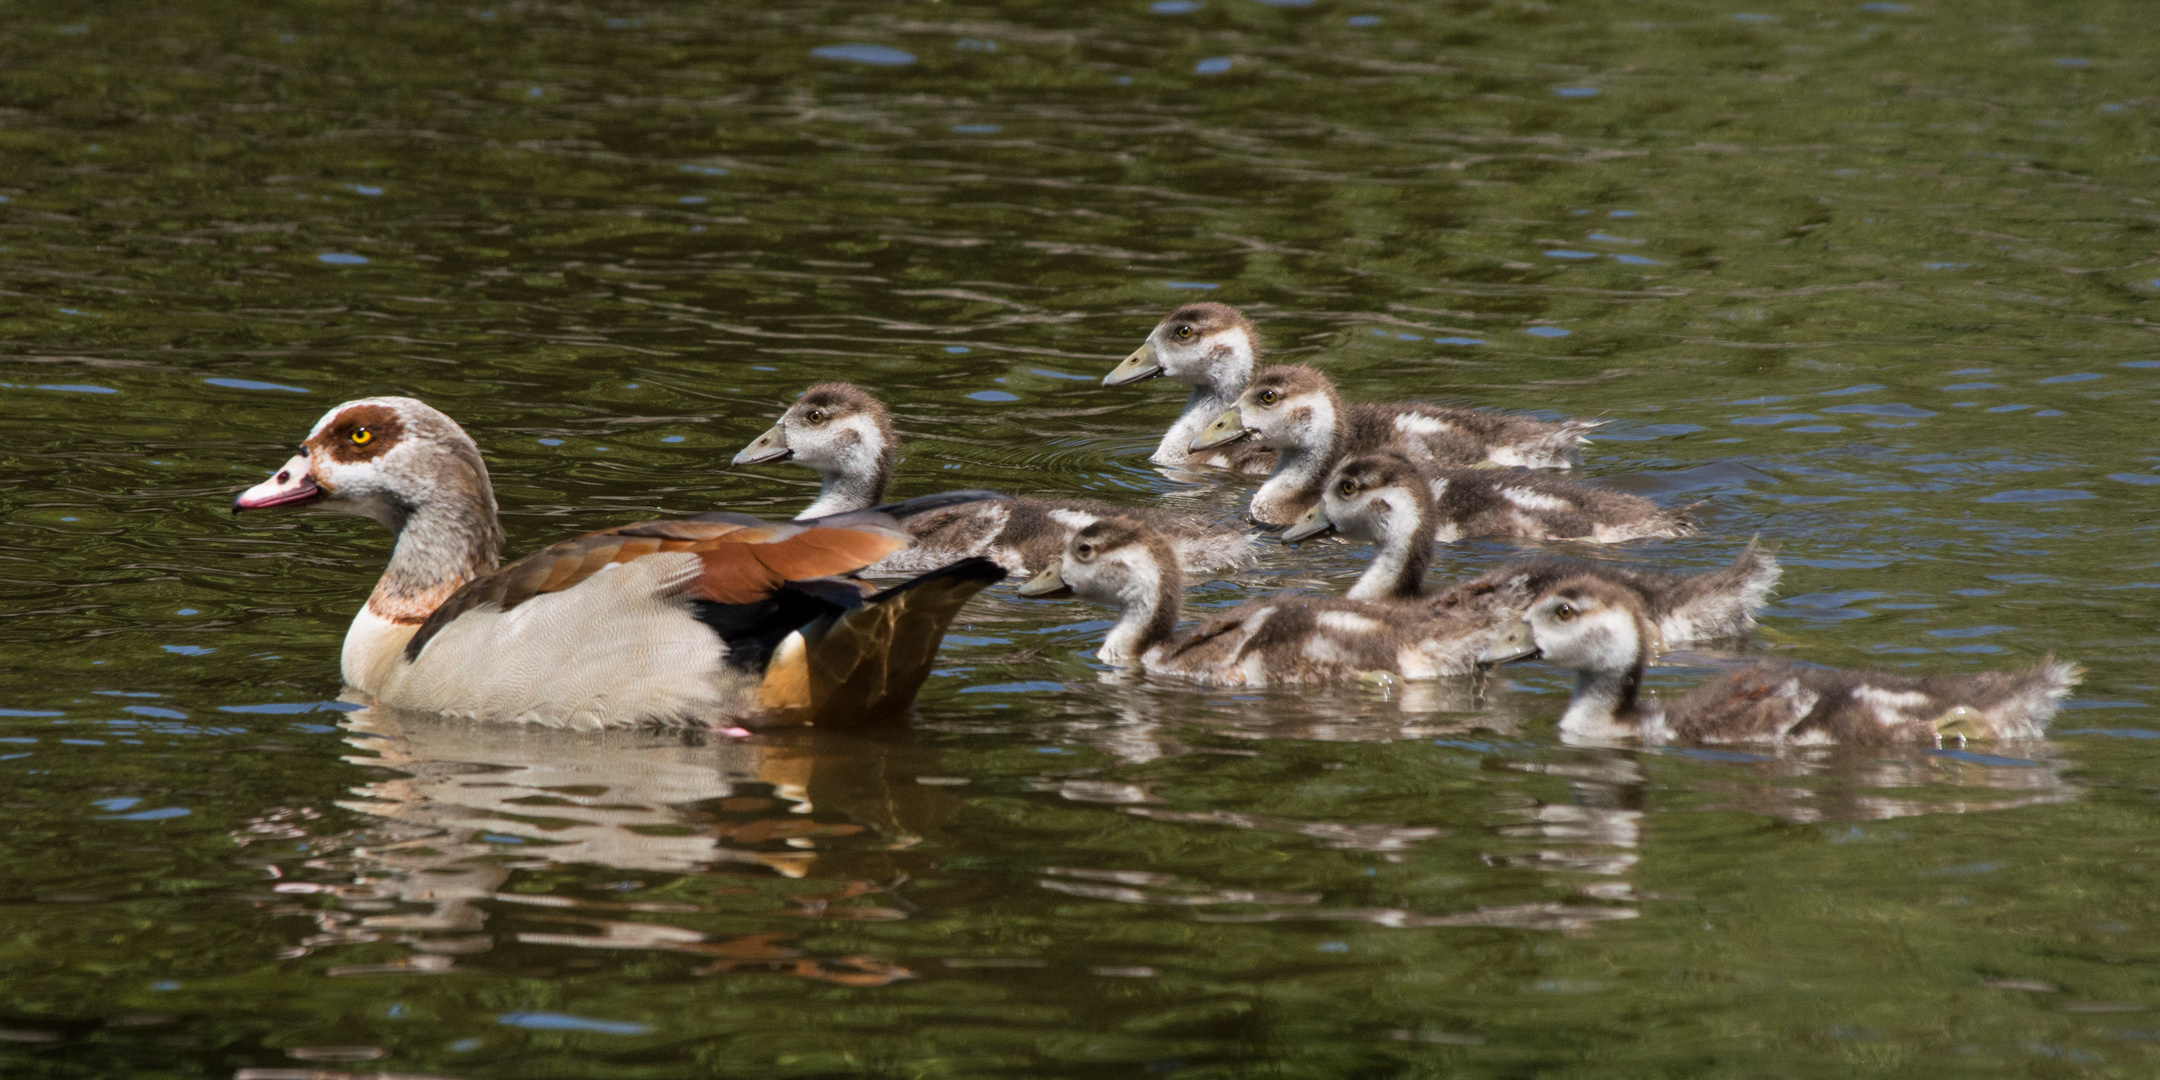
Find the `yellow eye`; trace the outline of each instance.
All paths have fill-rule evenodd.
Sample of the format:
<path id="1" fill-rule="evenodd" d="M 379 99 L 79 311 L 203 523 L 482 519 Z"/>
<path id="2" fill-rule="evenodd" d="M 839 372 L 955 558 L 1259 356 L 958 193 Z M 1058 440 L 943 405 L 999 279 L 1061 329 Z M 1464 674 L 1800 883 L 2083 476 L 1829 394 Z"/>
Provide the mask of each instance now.
<path id="1" fill-rule="evenodd" d="M 1339 493 L 1346 497 L 1356 494 L 1357 490 L 1357 485 L 1354 480 L 1345 479 L 1338 486 Z"/>
<path id="2" fill-rule="evenodd" d="M 369 429 L 363 427 L 356 429 L 349 434 L 349 441 L 356 446 L 365 446 L 375 438 Z"/>
<path id="3" fill-rule="evenodd" d="M 1192 327 L 1188 325 L 1181 325 L 1176 328 L 1174 332 L 1174 336 L 1181 341 L 1191 339 L 1195 333 Z"/>
<path id="4" fill-rule="evenodd" d="M 1553 610 L 1553 615 L 1556 620 L 1565 622 L 1570 620 L 1576 615 L 1576 611 L 1572 606 L 1563 603 Z"/>
<path id="5" fill-rule="evenodd" d="M 1264 405 L 1271 406 L 1280 400 L 1280 394 L 1272 389 L 1261 391 L 1259 398 L 1260 403 Z"/>
<path id="6" fill-rule="evenodd" d="M 807 420 L 813 424 L 822 424 L 827 418 L 827 413 L 822 410 L 812 410 L 807 415 Z"/>

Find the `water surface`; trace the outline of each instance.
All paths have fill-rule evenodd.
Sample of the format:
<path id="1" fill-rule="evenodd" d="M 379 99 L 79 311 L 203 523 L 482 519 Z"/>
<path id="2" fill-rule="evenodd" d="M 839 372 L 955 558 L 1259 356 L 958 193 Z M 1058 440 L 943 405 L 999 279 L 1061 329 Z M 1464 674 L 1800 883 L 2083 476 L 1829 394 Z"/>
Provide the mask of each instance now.
<path id="1" fill-rule="evenodd" d="M 0 1074 L 38 1077 L 1321 1076 L 2146 1076 L 2160 1042 L 2154 810 L 2155 369 L 2154 24 L 2125 4 L 1274 3 L 339 6 L 187 2 L 134 9 L 14 4 L 0 81 L 0 432 L 6 440 L 0 557 Z M 907 440 L 897 494 L 978 485 L 1235 513 L 1251 480 L 1161 473 L 1144 460 L 1178 403 L 1172 387 L 1094 384 L 1170 306 L 1202 297 L 1246 308 L 1278 358 L 1322 364 L 1347 393 L 1608 418 L 1583 475 L 1697 511 L 1699 537 L 1579 555 L 1706 569 L 1760 534 L 1789 569 L 1754 647 L 1828 664 L 1955 672 L 2074 657 L 2089 676 L 2046 744 L 1789 755 L 1566 747 L 1553 733 L 1567 680 L 1532 664 L 1489 683 L 1227 695 L 1134 679 L 1094 663 L 1103 612 L 993 592 L 971 608 L 905 731 L 601 737 L 457 727 L 339 704 L 337 645 L 388 544 L 361 518 L 225 513 L 338 400 L 417 394 L 464 422 L 488 454 L 514 552 L 578 530 L 719 507 L 788 516 L 813 490 L 808 473 L 725 465 L 808 383 L 847 377 L 887 397 Z M 1203 607 L 1289 586 L 1343 589 L 1363 555 L 1322 544 L 1194 592 Z M 1435 577 L 1472 573 L 1511 551 L 1477 543 L 1448 550 Z M 1652 674 L 1677 690 L 1718 662 L 1695 654 Z"/>

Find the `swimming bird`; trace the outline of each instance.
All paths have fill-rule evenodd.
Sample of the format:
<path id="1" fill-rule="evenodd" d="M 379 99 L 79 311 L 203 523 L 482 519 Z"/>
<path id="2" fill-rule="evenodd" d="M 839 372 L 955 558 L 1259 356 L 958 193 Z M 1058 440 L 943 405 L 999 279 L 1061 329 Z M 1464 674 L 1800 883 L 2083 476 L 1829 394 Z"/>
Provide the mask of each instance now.
<path id="1" fill-rule="evenodd" d="M 942 505 L 940 495 L 893 508 L 792 525 L 721 512 L 627 525 L 561 541 L 506 566 L 498 566 L 503 537 L 490 480 L 476 443 L 451 418 L 415 398 L 379 397 L 344 402 L 325 414 L 278 473 L 234 498 L 233 512 L 309 505 L 374 518 L 396 537 L 390 562 L 347 632 L 340 659 L 345 682 L 384 705 L 477 720 L 582 728 L 713 723 L 723 718 L 847 723 L 888 718 L 905 710 L 927 673 L 948 623 L 968 597 L 1006 575 L 989 560 L 964 559 L 882 592 L 840 577 L 909 547 L 904 518 Z"/>
<path id="2" fill-rule="evenodd" d="M 1210 302 L 1187 305 L 1174 311 L 1153 329 L 1144 344 L 1102 379 L 1105 386 L 1117 386 L 1162 376 L 1192 386 L 1186 406 L 1149 460 L 1159 464 L 1204 464 L 1263 474 L 1275 468 L 1273 448 L 1230 438 L 1199 444 L 1195 441 L 1253 386 L 1260 350 L 1255 332 L 1244 315 L 1228 305 Z M 1406 439 L 1431 445 L 1453 465 L 1491 464 L 1556 469 L 1570 468 L 1586 434 L 1604 421 L 1574 420 L 1552 423 L 1489 410 L 1418 403 L 1360 404 L 1345 410 L 1324 378 L 1309 368 L 1299 368 L 1318 381 L 1339 412 L 1356 412 L 1353 421 L 1370 425 L 1392 425 Z"/>
<path id="3" fill-rule="evenodd" d="M 1376 547 L 1374 558 L 1347 594 L 1350 598 L 1423 604 L 1483 625 L 1501 625 L 1522 618 L 1537 597 L 1561 579 L 1589 575 L 1635 591 L 1641 598 L 1662 645 L 1736 637 L 1750 630 L 1782 571 L 1775 559 L 1752 540 L 1728 567 L 1686 577 L 1584 561 L 1545 558 L 1515 561 L 1431 593 L 1424 582 L 1431 562 L 1434 507 L 1431 489 L 1422 474 L 1396 455 L 1382 454 L 1349 458 L 1334 470 L 1312 515 L 1284 537 L 1291 543 L 1331 533 Z"/>
<path id="4" fill-rule="evenodd" d="M 1060 560 L 1020 587 L 1022 597 L 1076 596 L 1119 609 L 1118 620 L 1096 654 L 1103 661 L 1216 686 L 1256 686 L 1355 680 L 1379 672 L 1420 679 L 1472 673 L 1492 631 L 1431 610 L 1407 610 L 1401 605 L 1341 598 L 1283 594 L 1247 602 L 1180 634 L 1176 629 L 1182 609 L 1184 581 L 1166 538 L 1142 522 L 1122 517 L 1099 520 L 1073 533 Z"/>
<path id="5" fill-rule="evenodd" d="M 1406 485 L 1423 479 L 1432 499 L 1431 536 L 1439 544 L 1486 536 L 1530 540 L 1574 539 L 1600 543 L 1685 536 L 1694 528 L 1684 512 L 1667 510 L 1646 499 L 1520 469 L 1425 469 L 1393 451 L 1381 451 L 1331 463 L 1319 481 L 1278 487 L 1269 501 L 1267 484 L 1254 497 L 1250 516 L 1265 524 L 1290 524 L 1282 539 L 1290 543 L 1326 533 L 1331 527 L 1320 499 L 1323 489 L 1345 490 L 1344 483 Z M 1359 464 L 1353 475 L 1338 476 L 1351 461 Z"/>
<path id="6" fill-rule="evenodd" d="M 1191 440 L 1242 393 L 1254 370 L 1260 350 L 1256 334 L 1244 315 L 1229 305 L 1209 302 L 1184 305 L 1165 317 L 1151 332 L 1144 343 L 1101 380 L 1107 388 L 1162 377 L 1191 386 L 1186 405 L 1149 460 L 1160 465 L 1197 464 L 1228 468 L 1238 472 L 1267 473 L 1275 466 L 1275 452 L 1257 444 L 1238 445 L 1204 453 L 1190 451 Z"/>
<path id="7" fill-rule="evenodd" d="M 1156 508 L 1119 506 L 1097 500 L 1000 497 L 976 502 L 962 502 L 910 517 L 900 524 L 916 543 L 869 570 L 874 575 L 910 574 L 963 557 L 984 556 L 1015 572 L 1032 573 L 1057 560 L 1071 531 L 1103 517 L 1120 514 L 1142 519 L 1169 538 L 1185 571 L 1201 573 L 1246 567 L 1254 562 L 1252 535 L 1241 529 L 1228 528 L 1200 516 Z M 801 521 L 873 507 L 884 496 L 897 456 L 897 441 L 887 408 L 877 398 L 853 384 L 832 382 L 812 386 L 768 429 L 733 458 L 736 465 L 788 462 L 819 471 L 823 480 L 818 498 L 795 519 Z"/>
<path id="8" fill-rule="evenodd" d="M 1784 661 L 1753 664 L 1710 681 L 1668 704 L 1642 701 L 1638 693 L 1654 629 L 1640 595 L 1616 583 L 1578 576 L 1554 584 L 1534 603 L 1526 620 L 1514 626 L 1481 656 L 1487 663 L 1540 656 L 1578 672 L 1575 693 L 1559 725 L 1563 735 L 1586 739 L 1639 738 L 1655 742 L 1906 745 L 1939 745 L 1942 738 L 2037 739 L 2083 671 L 2050 658 L 2022 671 L 1923 676 L 1810 667 Z"/>

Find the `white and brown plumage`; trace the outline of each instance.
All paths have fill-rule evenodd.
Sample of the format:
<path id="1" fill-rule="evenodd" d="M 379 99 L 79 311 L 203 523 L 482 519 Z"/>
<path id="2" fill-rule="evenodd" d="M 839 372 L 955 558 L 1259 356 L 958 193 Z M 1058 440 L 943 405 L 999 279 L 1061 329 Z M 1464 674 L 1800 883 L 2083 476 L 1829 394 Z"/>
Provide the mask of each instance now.
<path id="1" fill-rule="evenodd" d="M 1186 305 L 1172 312 L 1151 331 L 1146 341 L 1101 380 L 1104 386 L 1118 386 L 1159 377 L 1190 385 L 1189 400 L 1149 460 L 1162 465 L 1194 464 L 1216 466 L 1249 473 L 1267 473 L 1275 466 L 1275 452 L 1258 444 L 1240 444 L 1196 454 L 1189 447 L 1193 439 L 1243 392 L 1256 366 L 1260 346 L 1250 322 L 1232 306 L 1211 302 Z"/>
<path id="2" fill-rule="evenodd" d="M 1406 611 L 1400 605 L 1331 597 L 1279 595 L 1246 603 L 1180 634 L 1176 629 L 1182 608 L 1183 580 L 1166 540 L 1140 521 L 1110 517 L 1075 532 L 1060 560 L 1021 587 L 1023 596 L 1073 595 L 1118 608 L 1120 617 L 1097 654 L 1103 661 L 1218 686 L 1245 687 L 1354 680 L 1372 673 L 1392 673 L 1409 679 L 1470 674 L 1491 634 L 1431 610 Z"/>
<path id="3" fill-rule="evenodd" d="M 1278 447 L 1232 439 L 1200 441 L 1202 434 L 1259 383 L 1256 371 L 1260 350 L 1252 324 L 1237 309 L 1218 303 L 1199 303 L 1178 308 L 1153 329 L 1144 343 L 1102 380 L 1107 387 L 1163 376 L 1193 387 L 1185 407 L 1150 459 L 1159 464 L 1205 464 L 1260 474 L 1274 469 Z M 1343 405 L 1319 373 L 1300 367 L 1323 387 L 1345 427 L 1390 430 L 1414 456 L 1429 444 L 1440 463 L 1465 466 L 1484 464 L 1561 469 L 1570 468 L 1587 433 L 1602 422 L 1577 420 L 1549 423 L 1522 416 L 1481 409 L 1413 403 Z M 1380 442 L 1352 449 L 1378 449 Z"/>
<path id="4" fill-rule="evenodd" d="M 1592 576 L 1637 592 L 1663 646 L 1740 636 L 1750 630 L 1782 571 L 1774 558 L 1753 541 L 1725 568 L 1687 577 L 1588 562 L 1549 558 L 1515 561 L 1433 592 L 1424 583 L 1431 559 L 1434 507 L 1430 485 L 1399 456 L 1384 454 L 1350 458 L 1334 469 L 1315 509 L 1284 537 L 1293 542 L 1331 533 L 1376 547 L 1374 558 L 1347 595 L 1354 598 L 1426 605 L 1481 625 L 1500 625 L 1520 619 L 1550 586 L 1566 578 Z"/>
<path id="5" fill-rule="evenodd" d="M 1243 530 L 1225 527 L 1200 516 L 1158 509 L 1121 507 L 1093 499 L 998 498 L 956 503 L 908 517 L 901 524 L 916 544 L 869 569 L 873 575 L 908 574 L 968 556 L 984 556 L 1015 572 L 1032 573 L 1057 560 L 1073 530 L 1109 515 L 1140 517 L 1169 538 L 1186 572 L 1203 573 L 1250 566 L 1254 560 L 1252 537 Z M 849 383 L 823 383 L 807 389 L 771 428 L 734 456 L 736 465 L 788 462 L 817 470 L 824 480 L 818 498 L 796 518 L 800 521 L 871 508 L 884 496 L 897 456 L 897 441 L 887 409 L 873 395 Z"/>
<path id="6" fill-rule="evenodd" d="M 488 473 L 475 442 L 450 418 L 414 398 L 384 397 L 345 402 L 327 413 L 277 475 L 235 497 L 234 511 L 312 504 L 376 519 L 397 538 L 389 564 L 347 633 L 341 657 L 345 681 L 385 705 L 470 719 L 587 728 L 791 717 L 825 724 L 880 719 L 904 710 L 927 673 L 945 628 L 965 599 L 1005 574 L 986 560 L 966 560 L 881 593 L 840 577 L 904 549 L 912 542 L 891 515 L 866 512 L 799 526 L 726 513 L 641 523 L 579 536 L 498 568 L 502 535 Z"/>
<path id="7" fill-rule="evenodd" d="M 1522 540 L 1578 540 L 1601 543 L 1686 536 L 1694 529 L 1684 512 L 1666 510 L 1649 500 L 1526 470 L 1472 469 L 1468 470 L 1426 469 L 1393 451 L 1381 451 L 1334 463 L 1297 514 L 1288 516 L 1287 542 L 1326 531 L 1326 515 L 1321 502 L 1322 491 L 1339 487 L 1348 479 L 1390 487 L 1424 482 L 1430 496 L 1430 537 L 1441 544 L 1486 536 Z M 1268 511 L 1268 519 L 1282 519 L 1283 504 L 1278 502 Z M 1354 464 L 1352 478 L 1338 475 Z"/>
<path id="8" fill-rule="evenodd" d="M 1638 594 L 1614 583 L 1578 576 L 1553 585 L 1533 605 L 1527 618 L 1484 655 L 1491 662 L 1538 655 L 1579 673 L 1575 693 L 1559 725 L 1563 735 L 1591 739 L 1624 738 L 1709 743 L 1912 745 L 1938 743 L 1942 738 L 2037 739 L 2082 672 L 2073 665 L 2048 659 L 2021 671 L 1925 676 L 1806 667 L 1787 662 L 1757 663 L 1717 678 L 1668 704 L 1642 701 L 1638 693 L 1654 628 Z"/>

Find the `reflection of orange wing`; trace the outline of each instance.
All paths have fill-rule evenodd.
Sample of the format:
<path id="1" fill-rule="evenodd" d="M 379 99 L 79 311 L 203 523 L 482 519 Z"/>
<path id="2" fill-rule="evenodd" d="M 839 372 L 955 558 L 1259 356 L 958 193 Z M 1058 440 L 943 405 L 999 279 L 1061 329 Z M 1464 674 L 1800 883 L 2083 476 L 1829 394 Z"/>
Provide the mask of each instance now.
<path id="1" fill-rule="evenodd" d="M 775 523 L 736 514 L 708 514 L 667 521 L 646 522 L 588 534 L 552 545 L 466 584 L 434 611 L 406 646 L 407 659 L 416 658 L 428 640 L 444 626 L 467 611 L 490 605 L 506 611 L 537 595 L 569 589 L 607 567 L 657 553 L 695 551 L 703 566 L 685 592 L 698 599 L 726 603 L 746 603 L 765 599 L 786 582 L 842 574 L 858 570 L 910 545 L 911 539 L 880 514 L 848 514 L 813 524 Z"/>

